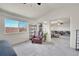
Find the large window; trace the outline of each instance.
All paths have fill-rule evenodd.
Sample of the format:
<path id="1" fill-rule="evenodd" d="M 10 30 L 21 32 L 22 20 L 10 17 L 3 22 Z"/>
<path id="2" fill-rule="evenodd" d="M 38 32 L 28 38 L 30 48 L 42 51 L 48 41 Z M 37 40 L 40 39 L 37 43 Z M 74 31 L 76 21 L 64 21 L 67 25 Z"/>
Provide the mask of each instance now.
<path id="1" fill-rule="evenodd" d="M 6 33 L 10 33 L 17 32 L 23 32 L 27 30 L 27 22 L 14 20 L 15 19 L 5 19 L 5 29 Z"/>

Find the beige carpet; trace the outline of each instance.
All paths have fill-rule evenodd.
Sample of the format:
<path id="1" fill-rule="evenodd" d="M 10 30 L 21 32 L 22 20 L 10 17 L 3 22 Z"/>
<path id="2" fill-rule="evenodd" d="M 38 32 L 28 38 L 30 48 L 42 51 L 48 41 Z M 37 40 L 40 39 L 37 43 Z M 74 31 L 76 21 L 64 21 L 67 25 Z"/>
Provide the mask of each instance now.
<path id="1" fill-rule="evenodd" d="M 70 48 L 69 45 L 69 38 L 65 37 L 63 38 L 58 38 L 60 39 L 54 38 L 51 39 L 53 40 L 49 43 L 37 44 L 32 44 L 29 40 L 29 42 L 22 43 L 24 44 L 17 45 L 13 47 L 17 54 L 17 55 L 22 56 L 75 56 L 79 55 L 79 51 L 75 51 L 75 49 Z"/>

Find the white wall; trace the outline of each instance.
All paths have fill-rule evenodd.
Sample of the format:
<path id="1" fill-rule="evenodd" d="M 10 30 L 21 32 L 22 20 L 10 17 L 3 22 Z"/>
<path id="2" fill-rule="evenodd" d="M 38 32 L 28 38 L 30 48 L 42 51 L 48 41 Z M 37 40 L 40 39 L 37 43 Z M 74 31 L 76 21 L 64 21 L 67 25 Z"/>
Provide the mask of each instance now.
<path id="1" fill-rule="evenodd" d="M 39 19 L 40 20 L 51 20 L 59 18 L 66 17 L 70 18 L 70 33 L 71 31 L 70 40 L 70 47 L 75 48 L 76 36 L 76 30 L 78 29 L 79 31 L 79 5 L 74 5 L 76 6 L 72 5 L 74 6 L 71 5 L 69 8 L 69 6 L 61 8 L 51 12 L 52 13 L 48 14 L 45 16 Z"/>
<path id="2" fill-rule="evenodd" d="M 9 14 L 2 12 L 0 14 L 0 40 L 6 40 L 10 41 L 11 44 L 14 44 L 22 42 L 29 40 L 29 27 L 27 27 L 27 31 L 26 32 L 18 33 L 12 33 L 6 34 L 4 30 L 5 30 L 4 26 L 4 22 L 5 18 L 12 18 L 21 20 L 25 19 L 27 22 L 27 19 L 26 18 L 22 18 L 15 15 Z"/>

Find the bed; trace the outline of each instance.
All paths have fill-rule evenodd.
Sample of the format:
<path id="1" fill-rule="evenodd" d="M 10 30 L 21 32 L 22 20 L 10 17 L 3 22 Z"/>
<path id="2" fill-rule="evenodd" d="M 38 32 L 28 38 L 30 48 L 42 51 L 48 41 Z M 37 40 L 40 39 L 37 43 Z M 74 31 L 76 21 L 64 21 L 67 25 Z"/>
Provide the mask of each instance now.
<path id="1" fill-rule="evenodd" d="M 0 56 L 17 56 L 17 55 L 9 42 L 5 40 L 0 40 Z"/>

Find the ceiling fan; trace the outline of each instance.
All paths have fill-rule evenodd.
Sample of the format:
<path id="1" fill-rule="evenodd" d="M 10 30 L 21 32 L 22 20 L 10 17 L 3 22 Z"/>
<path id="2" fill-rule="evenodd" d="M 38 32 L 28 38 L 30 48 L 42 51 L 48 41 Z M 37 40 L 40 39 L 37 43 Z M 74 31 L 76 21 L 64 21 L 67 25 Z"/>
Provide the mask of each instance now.
<path id="1" fill-rule="evenodd" d="M 37 3 L 37 5 L 41 5 L 41 3 Z"/>
<path id="2" fill-rule="evenodd" d="M 41 5 L 41 3 L 37 3 L 37 5 Z M 22 4 L 26 4 L 28 3 L 24 3 Z"/>

